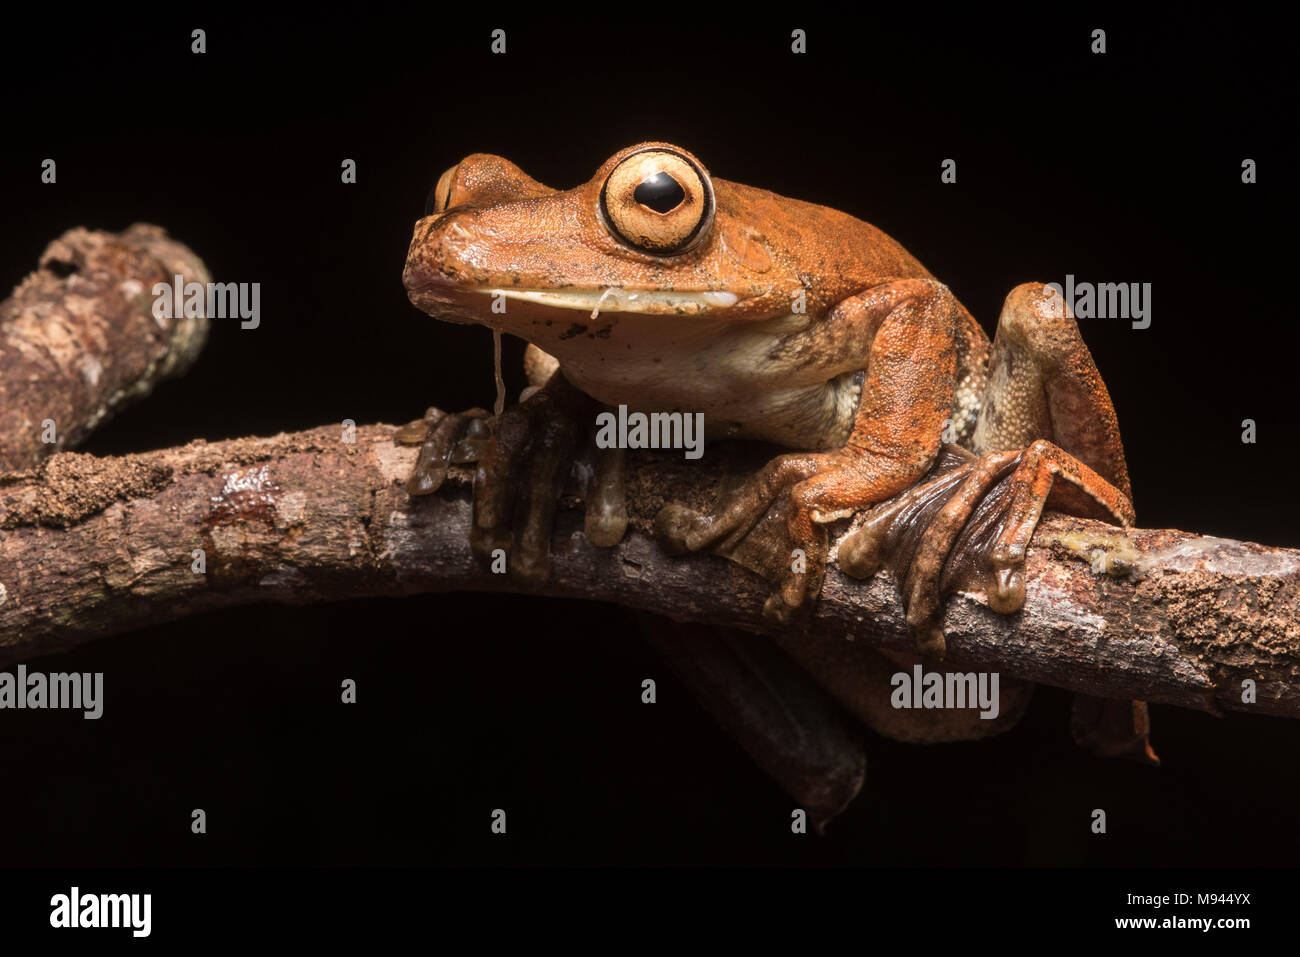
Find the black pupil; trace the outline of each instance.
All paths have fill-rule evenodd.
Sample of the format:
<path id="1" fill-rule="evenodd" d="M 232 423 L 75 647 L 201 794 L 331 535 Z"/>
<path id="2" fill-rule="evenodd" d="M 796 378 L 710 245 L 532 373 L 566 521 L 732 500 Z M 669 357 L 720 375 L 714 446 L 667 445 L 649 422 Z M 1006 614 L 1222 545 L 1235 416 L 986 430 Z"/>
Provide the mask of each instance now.
<path id="1" fill-rule="evenodd" d="M 666 213 L 678 207 L 686 197 L 686 193 L 680 184 L 667 172 L 659 171 L 644 180 L 636 187 L 633 196 L 638 203 L 660 213 Z"/>

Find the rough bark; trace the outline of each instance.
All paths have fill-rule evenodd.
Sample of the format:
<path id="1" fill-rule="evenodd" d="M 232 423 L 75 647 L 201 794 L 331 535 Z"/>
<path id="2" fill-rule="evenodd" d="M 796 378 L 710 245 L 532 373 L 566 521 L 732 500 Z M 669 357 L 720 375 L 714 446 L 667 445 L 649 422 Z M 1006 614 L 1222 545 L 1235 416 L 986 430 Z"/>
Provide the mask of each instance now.
<path id="1" fill-rule="evenodd" d="M 175 275 L 204 284 L 210 279 L 200 259 L 156 226 L 138 224 L 119 234 L 75 228 L 47 246 L 37 267 L 0 306 L 0 470 L 25 468 L 52 452 L 74 445 L 114 412 L 149 393 L 159 380 L 182 373 L 197 355 L 206 339 L 208 320 L 202 317 L 157 318 L 153 314 L 153 285 L 160 281 L 171 284 Z"/>
<path id="2" fill-rule="evenodd" d="M 551 581 L 543 588 L 527 588 L 482 566 L 469 552 L 469 472 L 455 468 L 440 493 L 413 501 L 402 489 L 416 450 L 392 444 L 390 426 L 358 428 L 351 443 L 342 427 L 181 447 L 113 459 L 61 452 L 29 471 L 0 477 L 0 664 L 57 651 L 91 639 L 216 608 L 254 602 L 302 603 L 355 597 L 458 590 L 517 591 L 609 601 L 680 618 L 763 630 L 764 581 L 715 556 L 669 557 L 647 533 L 655 512 L 667 500 L 705 501 L 716 478 L 707 468 L 683 471 L 680 457 L 647 452 L 629 456 L 629 536 L 612 550 L 588 544 L 572 497 L 559 515 Z M 1204 710 L 1233 709 L 1300 717 L 1300 552 L 1171 531 L 1126 529 L 1050 514 L 1037 531 L 1028 559 L 1028 600 L 1022 613 L 1005 617 L 989 610 L 982 595 L 961 593 L 950 601 L 945 622 L 951 659 L 1016 677 L 1106 697 L 1134 697 Z M 781 644 L 825 663 L 823 681 L 869 647 L 911 649 L 896 587 L 886 573 L 862 582 L 831 569 L 814 613 L 781 635 Z M 1258 701 L 1243 703 L 1242 681 L 1255 681 Z M 1131 570 L 1121 576 L 1093 570 L 1106 564 Z M 203 550 L 206 571 L 194 572 L 195 550 Z"/>

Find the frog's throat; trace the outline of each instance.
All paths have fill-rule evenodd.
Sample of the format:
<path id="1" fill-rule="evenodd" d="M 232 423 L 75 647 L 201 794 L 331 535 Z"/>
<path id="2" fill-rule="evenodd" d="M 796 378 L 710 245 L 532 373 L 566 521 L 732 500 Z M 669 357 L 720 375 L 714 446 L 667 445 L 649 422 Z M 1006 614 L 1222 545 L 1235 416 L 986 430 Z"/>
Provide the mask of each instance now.
<path id="1" fill-rule="evenodd" d="M 590 313 L 592 319 L 596 319 L 601 311 L 628 313 L 690 315 L 703 314 L 735 305 L 739 298 L 733 293 L 722 291 L 631 290 L 621 287 L 612 286 L 596 289 L 567 288 L 551 290 L 535 290 L 516 288 L 486 288 L 477 290 L 489 296 L 501 296 L 551 307 L 579 310 Z"/>

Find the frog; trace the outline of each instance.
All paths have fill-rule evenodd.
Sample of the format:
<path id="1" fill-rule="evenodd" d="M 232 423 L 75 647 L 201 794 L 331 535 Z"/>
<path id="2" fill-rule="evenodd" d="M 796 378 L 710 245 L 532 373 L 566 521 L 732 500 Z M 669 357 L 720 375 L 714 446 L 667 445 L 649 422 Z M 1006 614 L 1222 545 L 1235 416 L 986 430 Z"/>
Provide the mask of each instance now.
<path id="1" fill-rule="evenodd" d="M 647 141 L 614 152 L 583 184 L 563 190 L 545 186 L 502 156 L 474 153 L 442 172 L 413 231 L 402 277 L 410 302 L 429 316 L 523 338 L 528 388 L 517 405 L 497 411 L 430 412 L 395 436 L 421 448 L 406 490 L 414 497 L 436 492 L 454 461 L 475 463 L 471 546 L 480 558 L 506 553 L 511 574 L 531 583 L 546 580 L 557 504 L 578 448 L 588 447 L 600 411 L 703 413 L 705 443 L 750 440 L 784 449 L 704 509 L 669 502 L 654 519 L 655 535 L 669 553 L 712 553 L 738 561 L 769 582 L 763 615 L 778 630 L 815 605 L 831 558 L 827 527 L 844 519 L 855 523 L 833 558 L 846 575 L 867 579 L 886 567 L 894 572 L 919 660 L 942 661 L 947 651 L 942 619 L 945 601 L 956 589 L 983 592 L 994 611 L 1012 615 L 1024 606 L 1026 552 L 1042 513 L 1048 508 L 1123 526 L 1135 522 L 1131 485 L 1114 406 L 1067 301 L 1051 283 L 1026 282 L 1008 292 L 992 340 L 967 308 L 897 240 L 849 213 L 715 177 L 695 154 L 669 142 Z M 611 548 L 627 534 L 623 450 L 596 448 L 584 499 L 584 532 L 594 545 Z M 1090 733 L 1093 749 L 1154 762 L 1143 702 L 1092 701 Z"/>

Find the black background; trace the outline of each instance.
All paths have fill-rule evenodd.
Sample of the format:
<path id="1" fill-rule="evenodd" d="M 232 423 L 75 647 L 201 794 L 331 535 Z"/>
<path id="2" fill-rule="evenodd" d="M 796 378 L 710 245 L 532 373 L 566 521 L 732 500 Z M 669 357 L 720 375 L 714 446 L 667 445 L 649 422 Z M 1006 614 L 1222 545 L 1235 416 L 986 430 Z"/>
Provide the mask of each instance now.
<path id="1" fill-rule="evenodd" d="M 959 20 L 917 6 L 916 18 L 707 16 L 670 3 L 618 24 L 602 14 L 455 21 L 444 12 L 235 19 L 205 14 L 33 23 L 14 30 L 0 72 L 4 87 L 0 285 L 16 283 L 64 228 L 158 222 L 200 254 L 218 280 L 262 283 L 262 327 L 248 332 L 221 320 L 194 370 L 102 427 L 83 449 L 112 454 L 340 422 L 407 421 L 432 403 L 451 410 L 492 402 L 489 336 L 484 330 L 437 323 L 408 304 L 399 278 L 412 226 L 438 173 L 469 152 L 498 152 L 557 188 L 580 184 L 617 148 L 651 138 L 685 145 L 718 176 L 847 210 L 894 235 L 955 291 L 991 333 L 1005 292 L 1026 279 L 1152 282 L 1153 324 L 1140 332 L 1121 319 L 1084 321 L 1084 334 L 1110 389 L 1125 437 L 1140 523 L 1300 547 L 1294 488 L 1296 396 L 1289 136 L 1296 114 L 1278 25 L 1182 17 L 1152 24 L 1106 13 Z M 1221 718 L 1153 706 L 1160 770 L 1091 758 L 1069 740 L 1067 693 L 1043 687 L 1017 729 L 988 743 L 915 748 L 871 738 L 867 790 L 822 840 L 789 834 L 789 801 L 685 693 L 616 607 L 506 596 L 452 595 L 298 608 L 247 607 L 103 640 L 29 668 L 106 672 L 105 716 L 9 711 L 0 716 L 0 820 L 19 823 L 0 840 L 0 864 L 525 863 L 1288 864 L 1300 849 L 1295 723 L 1241 714 Z M 489 834 L 489 812 L 508 809 L 509 837 Z M 358 680 L 359 705 L 339 705 L 342 678 Z M 638 703 L 642 678 L 659 680 L 659 704 Z M 1107 808 L 1109 834 L 1089 834 L 1089 811 Z M 789 53 L 791 27 L 808 30 L 808 54 Z M 58 160 L 58 185 L 39 184 L 43 158 Z M 189 833 L 193 807 L 207 809 L 209 834 Z M 1108 53 L 1089 53 L 1091 29 L 1108 29 Z M 188 52 L 193 27 L 207 29 L 207 55 Z M 521 343 L 509 344 L 507 368 L 516 392 Z M 494 27 L 507 29 L 508 54 L 488 52 Z M 940 162 L 957 159 L 958 184 L 940 184 Z M 358 161 L 358 184 L 340 184 L 342 159 Z M 1241 184 L 1243 158 L 1259 163 L 1259 184 Z M 1240 442 L 1242 419 L 1258 422 L 1258 444 Z"/>

